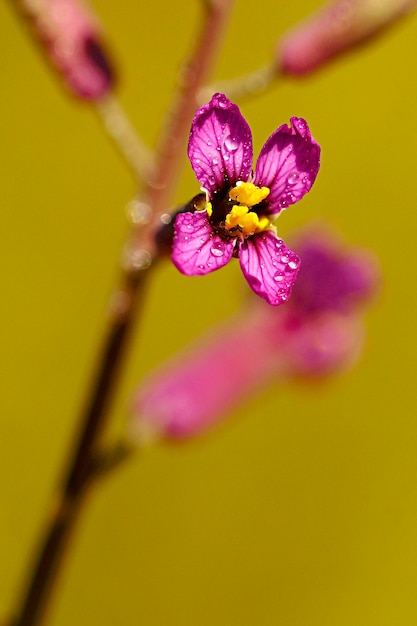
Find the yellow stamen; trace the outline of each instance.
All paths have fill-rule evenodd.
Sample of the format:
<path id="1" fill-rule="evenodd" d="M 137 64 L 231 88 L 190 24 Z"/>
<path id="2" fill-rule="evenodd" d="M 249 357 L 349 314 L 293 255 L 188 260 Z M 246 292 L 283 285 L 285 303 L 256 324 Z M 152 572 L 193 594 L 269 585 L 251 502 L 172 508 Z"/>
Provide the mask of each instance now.
<path id="1" fill-rule="evenodd" d="M 225 222 L 225 228 L 229 231 L 234 229 L 239 231 L 243 237 L 248 237 L 252 235 L 256 232 L 261 232 L 269 228 L 270 224 L 270 220 L 266 217 L 260 217 L 253 211 L 249 211 L 248 206 L 235 205 L 227 215 Z"/>
<path id="2" fill-rule="evenodd" d="M 256 232 L 261 232 L 265 230 L 269 229 L 271 223 L 269 219 L 267 217 L 263 216 L 264 217 L 260 217 L 259 220 L 258 226 Z"/>
<path id="3" fill-rule="evenodd" d="M 229 197 L 233 200 L 243 205 L 250 207 L 260 203 L 263 200 L 269 195 L 270 191 L 267 187 L 260 188 L 249 182 L 243 182 L 239 181 L 236 186 L 229 191 Z"/>
<path id="4" fill-rule="evenodd" d="M 232 210 L 227 214 L 225 223 L 226 229 L 231 230 L 229 229 L 235 228 L 239 226 L 242 218 L 247 214 L 249 210 L 247 206 L 241 206 L 237 205 L 232 208 Z"/>
<path id="5" fill-rule="evenodd" d="M 206 207 L 207 213 L 209 217 L 212 215 L 213 211 L 212 204 L 211 202 L 207 202 Z"/>
<path id="6" fill-rule="evenodd" d="M 242 232 L 243 236 L 249 236 L 253 235 L 256 231 L 258 227 L 259 223 L 259 218 L 257 214 L 251 211 L 246 215 L 242 217 L 240 224 L 241 224 Z"/>

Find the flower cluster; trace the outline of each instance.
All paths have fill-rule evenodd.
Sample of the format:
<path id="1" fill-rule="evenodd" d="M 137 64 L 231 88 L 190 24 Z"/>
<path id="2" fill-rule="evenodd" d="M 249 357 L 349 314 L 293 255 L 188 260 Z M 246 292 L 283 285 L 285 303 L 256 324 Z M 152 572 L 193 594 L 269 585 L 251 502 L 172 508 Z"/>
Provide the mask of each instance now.
<path id="1" fill-rule="evenodd" d="M 254 173 L 252 172 L 253 152 L 251 130 L 238 107 L 222 94 L 215 94 L 209 103 L 200 108 L 194 117 L 189 138 L 188 153 L 191 164 L 205 196 L 199 196 L 194 212 L 179 213 L 175 222 L 172 261 L 181 272 L 190 276 L 207 274 L 227 264 L 233 256 L 238 257 L 244 275 L 253 291 L 274 306 L 288 300 L 299 269 L 300 259 L 277 235 L 273 222 L 282 210 L 301 199 L 311 188 L 319 170 L 320 148 L 311 135 L 306 120 L 292 117 L 290 127 L 282 124 L 267 140 L 260 153 Z"/>

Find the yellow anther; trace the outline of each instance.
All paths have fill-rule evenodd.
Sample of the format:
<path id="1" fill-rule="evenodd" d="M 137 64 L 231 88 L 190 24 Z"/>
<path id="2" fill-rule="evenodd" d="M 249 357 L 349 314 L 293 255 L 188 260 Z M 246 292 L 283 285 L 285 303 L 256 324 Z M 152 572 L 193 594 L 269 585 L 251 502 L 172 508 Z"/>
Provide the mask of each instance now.
<path id="1" fill-rule="evenodd" d="M 246 215 L 249 211 L 248 207 L 244 206 L 240 206 L 236 205 L 232 209 L 226 216 L 225 225 L 228 230 L 238 227 L 240 224 L 242 217 Z"/>
<path id="2" fill-rule="evenodd" d="M 257 232 L 261 232 L 269 228 L 270 224 L 270 220 L 266 217 L 260 217 L 254 211 L 250 211 L 247 206 L 235 205 L 226 217 L 225 224 L 225 228 L 230 231 L 236 230 L 244 237 L 250 236 Z M 234 235 L 239 233 L 230 233 Z"/>
<path id="3" fill-rule="evenodd" d="M 269 219 L 267 217 L 263 216 L 264 217 L 259 218 L 259 222 L 257 227 L 256 232 L 261 232 L 265 230 L 269 229 L 271 223 Z"/>
<path id="4" fill-rule="evenodd" d="M 238 182 L 234 188 L 229 191 L 229 197 L 233 200 L 243 205 L 250 207 L 260 203 L 263 200 L 269 195 L 270 191 L 267 187 L 260 188 L 249 182 Z"/>
<path id="5" fill-rule="evenodd" d="M 211 202 L 207 202 L 206 207 L 207 213 L 209 217 L 212 215 L 213 211 L 212 204 Z"/>
<path id="6" fill-rule="evenodd" d="M 259 223 L 259 218 L 257 214 L 251 211 L 242 217 L 240 224 L 242 229 L 242 234 L 245 236 L 250 236 L 254 234 L 257 230 Z"/>

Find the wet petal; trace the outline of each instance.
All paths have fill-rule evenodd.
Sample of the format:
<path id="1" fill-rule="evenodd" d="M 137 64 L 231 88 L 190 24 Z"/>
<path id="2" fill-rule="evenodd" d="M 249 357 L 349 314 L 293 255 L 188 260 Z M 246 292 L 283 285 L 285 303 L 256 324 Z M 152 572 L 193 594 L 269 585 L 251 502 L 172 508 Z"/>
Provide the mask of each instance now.
<path id="1" fill-rule="evenodd" d="M 207 211 L 198 211 L 194 213 L 182 213 L 177 216 L 174 227 L 174 236 L 172 252 L 172 261 L 179 271 L 189 276 L 206 274 L 218 269 L 228 263 L 232 256 L 234 245 L 233 240 L 225 241 L 215 233 L 208 219 Z"/>
<path id="2" fill-rule="evenodd" d="M 268 207 L 268 213 L 277 214 L 288 206 L 298 201 L 310 190 L 318 173 L 320 162 L 320 147 L 311 135 L 306 121 L 301 118 L 292 117 L 290 129 L 286 124 L 279 127 L 269 138 L 264 145 L 258 159 L 255 173 L 254 184 L 260 187 L 265 186 L 270 189 L 270 194 L 265 202 Z"/>
<path id="3" fill-rule="evenodd" d="M 188 147 L 188 155 L 195 174 L 201 185 L 208 191 L 211 197 L 216 190 L 222 190 L 227 179 L 228 181 L 227 187 L 233 187 L 238 180 L 246 181 L 251 173 L 253 154 L 251 129 L 237 107 L 224 94 L 215 94 L 210 102 L 199 109 L 196 114 L 192 124 Z"/>
<path id="4" fill-rule="evenodd" d="M 263 298 L 273 305 L 278 305 L 288 300 L 300 266 L 300 259 L 293 251 L 286 246 L 282 240 L 277 238 L 275 232 L 271 230 L 246 239 L 240 246 L 239 259 L 242 270 L 250 286 L 256 294 Z"/>

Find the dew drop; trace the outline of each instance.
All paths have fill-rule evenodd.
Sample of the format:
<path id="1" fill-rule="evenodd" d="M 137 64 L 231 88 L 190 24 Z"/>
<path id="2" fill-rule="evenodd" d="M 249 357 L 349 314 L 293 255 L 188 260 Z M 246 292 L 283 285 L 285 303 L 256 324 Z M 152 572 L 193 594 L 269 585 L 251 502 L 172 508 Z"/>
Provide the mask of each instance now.
<path id="1" fill-rule="evenodd" d="M 210 251 L 212 255 L 216 257 L 220 257 L 224 255 L 225 250 L 225 246 L 223 242 L 219 241 L 213 244 Z"/>
<path id="2" fill-rule="evenodd" d="M 279 271 L 275 273 L 273 277 L 276 282 L 280 282 L 284 281 L 284 277 L 280 271 Z"/>
<path id="3" fill-rule="evenodd" d="M 192 230 L 192 227 L 191 220 L 189 220 L 185 221 L 185 219 L 180 223 L 179 229 L 183 232 L 188 232 Z"/>
<path id="4" fill-rule="evenodd" d="M 283 261 L 281 262 L 287 264 L 289 261 L 289 257 L 286 255 L 282 255 L 280 260 Z"/>
<path id="5" fill-rule="evenodd" d="M 227 151 L 231 153 L 233 153 L 237 151 L 241 143 L 239 139 L 231 135 L 229 135 L 225 138 L 224 142 L 224 146 Z"/>
<path id="6" fill-rule="evenodd" d="M 152 215 L 152 210 L 150 206 L 145 203 L 135 199 L 128 203 L 126 209 L 128 217 L 132 223 L 136 224 L 141 225 L 149 223 Z"/>
<path id="7" fill-rule="evenodd" d="M 217 165 L 219 163 L 218 159 L 214 158 L 212 160 L 212 165 Z"/>
<path id="8" fill-rule="evenodd" d="M 294 171 L 290 173 L 287 178 L 287 183 L 292 186 L 296 184 L 297 183 L 299 179 L 299 175 L 298 172 Z"/>
<path id="9" fill-rule="evenodd" d="M 288 268 L 292 270 L 296 270 L 298 266 L 298 264 L 294 261 L 290 261 L 288 264 Z"/>

